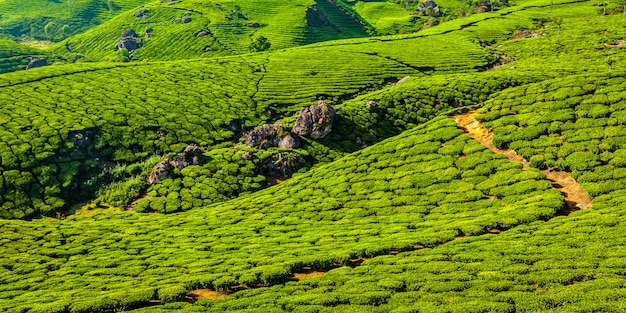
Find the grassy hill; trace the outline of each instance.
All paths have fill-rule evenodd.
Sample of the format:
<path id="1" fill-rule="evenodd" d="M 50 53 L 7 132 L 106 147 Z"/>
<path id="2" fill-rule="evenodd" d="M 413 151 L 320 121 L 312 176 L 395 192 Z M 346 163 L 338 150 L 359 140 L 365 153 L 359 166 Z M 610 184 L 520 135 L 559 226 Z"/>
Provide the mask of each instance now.
<path id="1" fill-rule="evenodd" d="M 15 37 L 26 36 L 34 39 L 58 41 L 70 36 L 84 31 L 109 19 L 119 13 L 151 1 L 145 0 L 60 0 L 56 1 L 40 0 L 21 1 L 17 0 L 1 0 L 0 5 L 0 33 Z"/>
<path id="2" fill-rule="evenodd" d="M 488 66 L 493 60 L 489 53 L 469 39 L 451 34 L 403 39 L 403 47 L 420 47 L 422 53 L 416 56 L 396 47 L 393 41 L 380 43 L 368 41 L 288 50 L 267 54 L 189 62 L 113 64 L 105 66 L 84 64 L 85 70 L 58 75 L 49 71 L 74 71 L 75 65 L 35 69 L 43 77 L 7 85 L 1 91 L 5 118 L 8 123 L 3 129 L 2 170 L 24 178 L 17 183 L 6 184 L 3 216 L 20 218 L 38 214 L 53 214 L 76 203 L 93 197 L 92 184 L 103 187 L 97 179 L 109 162 L 136 163 L 155 154 L 178 153 L 191 143 L 207 147 L 232 142 L 236 133 L 229 128 L 232 121 L 238 121 L 247 131 L 267 120 L 266 112 L 270 110 L 281 116 L 288 116 L 322 96 L 336 102 L 410 75 L 422 76 L 426 73 L 466 71 Z M 464 58 L 449 62 L 456 54 L 445 46 L 453 44 L 466 51 Z M 22 73 L 14 73 L 6 78 L 22 77 Z M 88 81 L 99 81 L 97 88 Z"/>
<path id="3" fill-rule="evenodd" d="M 270 189 L 205 210 L 195 210 L 183 215 L 158 215 L 108 214 L 59 222 L 38 221 L 3 224 L 4 236 L 14 239 L 14 245 L 2 251 L 5 260 L 17 260 L 19 254 L 48 247 L 44 255 L 32 256 L 12 266 L 11 273 L 23 267 L 25 276 L 4 275 L 4 294 L 8 295 L 22 288 L 16 278 L 22 282 L 34 279 L 45 271 L 46 283 L 33 285 L 39 293 L 21 308 L 33 308 L 36 302 L 55 302 L 53 306 L 77 312 L 143 304 L 156 295 L 164 302 L 180 299 L 190 286 L 225 288 L 240 284 L 273 284 L 282 282 L 291 271 L 306 266 L 324 267 L 337 262 L 344 263 L 353 258 L 379 255 L 391 250 L 411 250 L 417 245 L 434 245 L 451 240 L 460 234 L 478 235 L 492 228 L 504 229 L 552 216 L 562 205 L 562 197 L 538 171 L 522 172 L 519 165 L 493 153 L 470 139 L 449 119 L 439 120 L 315 170 Z M 22 297 L 12 297 L 1 305 L 7 309 L 23 303 Z M 18 228 L 32 229 L 30 237 L 15 241 Z M 108 289 L 115 289 L 118 295 L 108 294 Z M 497 196 L 497 200 L 488 199 L 489 195 Z M 72 260 L 61 265 L 59 260 Z M 405 162 L 396 161 L 401 155 Z"/>
<path id="4" fill-rule="evenodd" d="M 152 34 L 132 57 L 142 62 L 97 62 L 57 65 L 0 75 L 0 310 L 10 312 L 205 312 L 209 311 L 320 312 L 609 312 L 624 311 L 623 221 L 624 167 L 624 72 L 625 15 L 620 4 L 597 5 L 590 2 L 527 0 L 505 8 L 449 21 L 411 34 L 356 38 L 399 26 L 405 15 L 392 3 L 353 3 L 291 2 L 268 6 L 266 2 L 216 3 L 191 1 L 148 3 L 148 18 L 135 18 L 136 7 L 51 49 L 56 56 L 68 49 L 102 60 L 118 57 L 112 46 L 123 29 L 152 27 Z M 328 138 L 302 138 L 299 148 L 261 148 L 242 145 L 242 134 L 268 122 L 293 127 L 297 111 L 323 97 L 339 115 Z M 203 152 L 198 164 L 173 172 L 172 177 L 151 185 L 145 180 L 155 164 L 186 149 L 195 143 Z M 281 182 L 258 167 L 278 153 L 301 156 L 306 164 L 291 178 Z M 268 50 L 252 54 L 241 47 L 262 35 L 272 44 Z M 197 52 L 204 44 L 209 39 L 228 49 Z M 8 58 L 31 52 L 7 44 Z M 181 47 L 172 49 L 171 37 L 180 34 Z M 194 37 L 202 27 L 212 35 Z M 241 24 L 259 22 L 258 28 Z"/>
<path id="5" fill-rule="evenodd" d="M 26 69 L 29 63 L 30 58 L 39 58 L 47 55 L 46 53 L 37 49 L 27 46 L 18 44 L 9 37 L 0 36 L 0 73 L 3 73 Z"/>
<path id="6" fill-rule="evenodd" d="M 116 60 L 120 57 L 115 51 L 115 45 L 124 29 L 134 29 L 142 38 L 143 46 L 133 54 L 133 60 L 169 60 L 212 57 L 226 55 L 239 54 L 269 49 L 276 50 L 308 43 L 336 39 L 369 36 L 364 27 L 331 1 L 318 1 L 302 0 L 276 3 L 276 1 L 235 1 L 219 2 L 202 0 L 175 2 L 152 2 L 144 7 L 151 10 L 142 17 L 136 17 L 136 11 L 129 11 L 100 26 L 58 44 L 54 50 L 64 54 L 68 45 L 73 52 L 78 52 L 96 60 Z M 266 38 L 270 46 L 258 47 L 254 45 L 258 38 Z M 146 29 L 150 29 L 149 34 L 144 36 Z M 186 16 L 188 21 L 182 22 Z"/>

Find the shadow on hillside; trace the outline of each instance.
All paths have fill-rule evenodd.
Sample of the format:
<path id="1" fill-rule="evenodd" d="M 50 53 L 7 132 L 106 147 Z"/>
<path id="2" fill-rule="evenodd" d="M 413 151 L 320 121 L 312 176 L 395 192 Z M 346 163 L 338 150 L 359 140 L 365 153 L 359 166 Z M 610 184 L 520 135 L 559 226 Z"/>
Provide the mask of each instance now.
<path id="1" fill-rule="evenodd" d="M 367 128 L 359 125 L 350 119 L 340 115 L 338 121 L 335 125 L 331 135 L 323 139 L 315 141 L 320 144 L 330 149 L 344 153 L 352 153 L 377 143 L 388 138 L 398 135 L 405 130 L 393 125 L 390 121 L 385 118 L 384 112 L 378 112 L 377 120 L 371 127 Z"/>

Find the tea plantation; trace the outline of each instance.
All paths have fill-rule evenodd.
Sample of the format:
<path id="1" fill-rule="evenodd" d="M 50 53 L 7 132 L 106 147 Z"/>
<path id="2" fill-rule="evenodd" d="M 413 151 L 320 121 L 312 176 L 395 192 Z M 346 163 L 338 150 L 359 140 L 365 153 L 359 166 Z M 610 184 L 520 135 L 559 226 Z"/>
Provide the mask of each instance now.
<path id="1" fill-rule="evenodd" d="M 20 6 L 16 1 L 0 0 L 0 99 L 0 312 L 62 312 L 626 312 L 625 250 L 626 147 L 626 6 L 622 3 L 567 0 L 373 2 L 336 0 L 250 1 L 179 0 L 175 1 L 32 1 Z"/>

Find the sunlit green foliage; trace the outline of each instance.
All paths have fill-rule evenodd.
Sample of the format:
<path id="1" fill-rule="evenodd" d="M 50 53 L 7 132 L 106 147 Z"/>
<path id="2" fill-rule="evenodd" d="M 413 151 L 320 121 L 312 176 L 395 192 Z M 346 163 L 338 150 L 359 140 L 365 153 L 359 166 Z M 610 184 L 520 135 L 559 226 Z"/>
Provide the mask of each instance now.
<path id="1" fill-rule="evenodd" d="M 507 228 L 552 216 L 562 205 L 562 197 L 538 171 L 522 171 L 519 165 L 489 151 L 462 133 L 451 119 L 443 118 L 322 167 L 276 186 L 208 209 L 198 209 L 174 215 L 113 213 L 73 218 L 65 221 L 2 221 L 2 250 L 0 262 L 11 266 L 3 267 L 1 309 L 28 308 L 36 304 L 60 301 L 68 307 L 122 307 L 141 298 L 115 298 L 106 290 L 137 291 L 136 286 L 157 291 L 156 297 L 164 301 L 175 300 L 193 287 L 229 288 L 241 281 L 268 284 L 281 283 L 291 270 L 305 266 L 328 267 L 334 263 L 345 264 L 349 258 L 380 255 L 392 250 L 412 249 L 417 244 L 432 246 L 449 241 L 460 234 L 479 235 L 492 228 Z M 168 204 L 181 198 L 182 193 L 171 192 L 158 204 L 168 211 Z M 381 302 L 387 297 L 364 295 L 363 305 L 371 298 Z M 20 296 L 16 294 L 26 284 L 32 286 L 31 291 Z M 498 196 L 488 200 L 487 195 Z"/>
<path id="2" fill-rule="evenodd" d="M 83 31 L 105 21 L 119 13 L 152 1 L 148 0 L 60 0 L 56 1 L 44 0 L 31 0 L 27 1 L 13 0 L 0 0 L 0 32 L 17 37 L 24 35 L 35 39 L 60 40 Z"/>

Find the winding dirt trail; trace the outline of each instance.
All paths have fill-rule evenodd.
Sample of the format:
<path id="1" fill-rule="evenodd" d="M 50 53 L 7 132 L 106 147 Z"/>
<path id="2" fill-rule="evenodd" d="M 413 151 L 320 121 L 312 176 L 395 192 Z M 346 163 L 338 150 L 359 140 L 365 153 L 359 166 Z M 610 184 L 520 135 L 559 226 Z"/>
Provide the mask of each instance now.
<path id="1" fill-rule="evenodd" d="M 541 170 L 552 183 L 553 188 L 559 190 L 565 197 L 565 208 L 561 213 L 566 215 L 577 210 L 587 210 L 592 208 L 592 199 L 578 182 L 573 178 L 569 172 L 554 170 L 554 169 Z M 493 133 L 479 122 L 475 117 L 477 114 L 476 110 L 471 112 L 455 115 L 453 117 L 458 126 L 472 138 L 476 140 L 495 153 L 507 156 L 509 160 L 522 163 L 524 170 L 530 168 L 529 162 L 514 151 L 510 149 L 503 150 L 498 148 L 493 145 Z"/>

